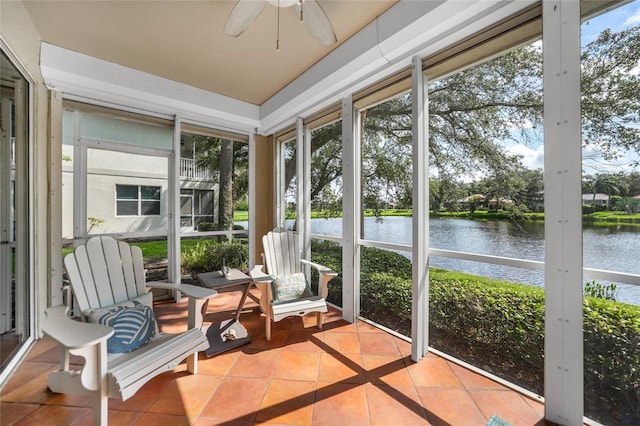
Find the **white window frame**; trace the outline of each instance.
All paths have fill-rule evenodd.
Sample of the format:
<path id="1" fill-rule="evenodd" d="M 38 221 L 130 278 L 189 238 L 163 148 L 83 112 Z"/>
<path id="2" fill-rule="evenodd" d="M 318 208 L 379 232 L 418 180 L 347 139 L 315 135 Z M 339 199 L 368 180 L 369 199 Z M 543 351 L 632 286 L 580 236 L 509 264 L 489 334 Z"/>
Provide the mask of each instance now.
<path id="1" fill-rule="evenodd" d="M 22 182 L 21 189 L 15 188 L 15 205 L 23 205 L 23 215 L 20 219 L 23 225 L 15 228 L 15 240 L 20 241 L 25 247 L 16 259 L 15 268 L 15 276 L 16 282 L 22 282 L 25 290 L 21 293 L 29 296 L 28 300 L 21 300 L 21 296 L 17 296 L 16 305 L 26 307 L 28 311 L 16 317 L 16 326 L 24 335 L 24 340 L 0 372 L 0 384 L 6 381 L 26 355 L 36 337 L 37 318 L 36 313 L 48 305 L 47 292 L 36 292 L 35 281 L 47 283 L 47 277 L 36 278 L 35 262 L 36 230 L 48 230 L 47 225 L 40 225 L 36 228 L 36 223 L 43 223 L 36 220 L 35 200 L 36 196 L 35 173 L 36 156 L 35 141 L 35 80 L 15 54 L 0 35 L 0 49 L 25 80 L 21 90 L 26 91 L 25 99 L 27 103 L 23 108 L 17 105 L 15 110 L 22 109 L 26 111 L 27 117 L 16 116 L 17 120 L 28 120 L 25 122 L 16 122 L 16 129 L 24 128 L 26 132 L 24 139 L 26 146 L 24 150 L 21 178 Z M 40 234 L 42 240 L 47 240 L 45 234 Z M 46 216 L 46 213 L 39 212 L 40 217 Z M 57 296 L 53 293 L 52 298 Z"/>
<path id="2" fill-rule="evenodd" d="M 142 187 L 158 188 L 161 192 L 163 187 L 154 185 L 121 184 L 116 184 L 115 196 L 115 217 L 154 217 L 161 216 L 162 212 L 161 207 L 161 197 L 157 200 L 153 199 L 142 199 Z M 118 214 L 118 202 L 132 202 L 136 200 L 137 206 L 137 215 Z M 137 187 L 137 199 L 118 199 L 118 187 Z M 146 201 L 147 202 L 157 202 L 158 206 L 158 214 L 142 214 L 142 203 Z"/>

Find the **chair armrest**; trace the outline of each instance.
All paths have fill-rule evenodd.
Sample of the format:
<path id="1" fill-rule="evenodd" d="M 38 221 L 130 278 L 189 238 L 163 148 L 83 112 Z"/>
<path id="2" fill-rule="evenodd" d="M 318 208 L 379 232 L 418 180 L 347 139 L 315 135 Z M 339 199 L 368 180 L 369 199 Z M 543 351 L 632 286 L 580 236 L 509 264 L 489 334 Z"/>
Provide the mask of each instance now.
<path id="1" fill-rule="evenodd" d="M 263 272 L 263 265 L 255 265 L 253 269 L 249 272 L 249 274 L 252 280 L 257 283 L 269 283 L 273 281 L 273 276 L 267 274 Z"/>
<path id="2" fill-rule="evenodd" d="M 334 277 L 338 275 L 338 273 L 327 267 L 304 259 L 300 259 L 300 262 L 304 265 L 308 265 L 318 270 L 319 274 L 318 289 L 318 293 L 321 297 L 326 299 L 328 295 L 328 282 Z"/>
<path id="3" fill-rule="evenodd" d="M 176 291 L 180 292 L 188 297 L 188 310 L 187 325 L 188 329 L 197 328 L 202 329 L 204 318 L 209 301 L 211 297 L 215 296 L 218 292 L 214 290 L 203 287 L 186 284 L 179 284 L 153 281 L 144 283 L 148 288 L 155 288 Z"/>
<path id="4" fill-rule="evenodd" d="M 150 281 L 145 283 L 146 287 L 153 288 L 165 289 L 169 290 L 178 291 L 187 296 L 197 299 L 208 299 L 216 295 L 217 291 L 203 287 L 186 284 L 167 283 L 165 282 Z"/>
<path id="5" fill-rule="evenodd" d="M 338 275 L 339 274 L 335 271 L 325 266 L 309 261 L 304 259 L 300 259 L 300 262 L 304 264 L 308 265 L 317 269 L 320 274 L 333 277 Z"/>
<path id="6" fill-rule="evenodd" d="M 108 326 L 94 323 L 87 323 L 74 320 L 67 315 L 68 308 L 64 305 L 58 305 L 45 310 L 45 317 L 43 327 L 43 332 L 48 335 L 62 345 L 71 349 L 88 347 L 106 340 L 113 335 L 114 329 Z"/>

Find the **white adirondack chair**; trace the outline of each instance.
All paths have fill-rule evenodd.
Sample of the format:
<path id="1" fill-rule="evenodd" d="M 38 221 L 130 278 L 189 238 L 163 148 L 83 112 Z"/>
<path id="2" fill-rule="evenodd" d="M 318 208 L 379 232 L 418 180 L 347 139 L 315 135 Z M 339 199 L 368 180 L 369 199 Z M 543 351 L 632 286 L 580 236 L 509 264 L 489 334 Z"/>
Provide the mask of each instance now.
<path id="1" fill-rule="evenodd" d="M 108 421 L 108 396 L 125 400 L 132 396 L 148 381 L 159 374 L 172 370 L 187 357 L 187 370 L 196 375 L 198 352 L 208 349 L 209 343 L 201 328 L 205 303 L 217 292 L 203 287 L 157 282 L 146 282 L 141 249 L 105 236 L 92 237 L 85 245 L 77 247 L 74 252 L 65 256 L 64 262 L 75 301 L 80 312 L 86 312 L 128 302 L 143 295 L 152 305 L 152 295 L 146 296 L 148 286 L 178 291 L 189 297 L 188 308 L 188 330 L 179 334 L 161 334 L 149 342 L 131 352 L 120 354 L 107 354 L 107 339 L 114 334 L 114 329 L 108 326 L 89 322 L 82 322 L 69 318 L 67 306 L 61 305 L 46 309 L 43 331 L 63 346 L 63 352 L 60 371 L 53 372 L 49 375 L 48 386 L 53 392 L 87 394 L 94 396 L 94 424 L 106 425 Z M 80 371 L 70 370 L 69 355 L 77 355 L 85 359 L 84 365 Z"/>
<path id="2" fill-rule="evenodd" d="M 323 313 L 327 312 L 327 305 L 325 300 L 328 291 L 327 283 L 338 274 L 329 268 L 306 260 L 301 258 L 298 241 L 298 237 L 294 232 L 276 228 L 263 237 L 263 258 L 266 265 L 266 272 L 263 265 L 256 265 L 250 273 L 251 277 L 261 292 L 260 305 L 262 310 L 266 315 L 265 327 L 266 339 L 271 340 L 271 321 L 275 322 L 290 316 L 303 316 L 309 313 L 317 313 L 317 326 L 322 330 L 323 320 Z M 313 294 L 309 285 L 310 277 L 303 276 L 306 264 L 318 270 L 319 275 L 318 294 Z"/>

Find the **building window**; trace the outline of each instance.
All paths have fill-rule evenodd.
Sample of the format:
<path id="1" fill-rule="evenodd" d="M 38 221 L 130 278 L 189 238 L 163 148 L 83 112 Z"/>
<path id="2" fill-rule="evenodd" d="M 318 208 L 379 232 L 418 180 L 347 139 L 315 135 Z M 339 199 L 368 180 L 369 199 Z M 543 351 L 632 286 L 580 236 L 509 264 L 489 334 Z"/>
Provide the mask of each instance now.
<path id="1" fill-rule="evenodd" d="M 199 223 L 206 222 L 212 223 L 216 221 L 214 209 L 215 205 L 214 194 L 216 193 L 212 190 L 181 189 L 181 227 L 194 227 L 197 231 Z"/>
<path id="2" fill-rule="evenodd" d="M 116 185 L 116 216 L 156 216 L 160 215 L 160 201 L 161 187 L 157 186 L 127 185 Z"/>

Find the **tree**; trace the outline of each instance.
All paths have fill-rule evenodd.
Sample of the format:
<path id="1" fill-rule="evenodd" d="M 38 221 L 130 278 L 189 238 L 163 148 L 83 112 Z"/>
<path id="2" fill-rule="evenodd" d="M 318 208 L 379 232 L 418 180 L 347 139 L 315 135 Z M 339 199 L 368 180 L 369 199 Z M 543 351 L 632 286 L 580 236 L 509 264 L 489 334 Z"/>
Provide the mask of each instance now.
<path id="1" fill-rule="evenodd" d="M 468 194 L 466 187 L 467 186 L 453 177 L 453 176 L 441 175 L 437 177 L 431 177 L 429 184 L 430 196 L 429 201 L 430 209 L 436 212 L 446 207 L 450 211 L 456 210 L 458 207 L 458 200 L 465 198 Z"/>
<path id="2" fill-rule="evenodd" d="M 640 194 L 640 172 L 633 172 L 622 175 L 621 179 L 625 188 L 627 188 L 627 195 L 632 197 Z"/>
<path id="3" fill-rule="evenodd" d="M 476 194 L 481 194 L 485 196 L 483 203 L 484 208 L 492 207 L 506 210 L 512 219 L 523 219 L 526 212 L 534 209 L 541 210 L 542 206 L 541 194 L 543 190 L 543 176 L 541 170 L 530 170 L 520 165 L 518 157 L 510 157 L 511 164 L 498 171 L 493 171 L 488 177 L 469 183 L 467 192 L 471 195 Z"/>
<path id="4" fill-rule="evenodd" d="M 362 146 L 362 193 L 368 207 L 376 210 L 394 205 L 400 208 L 410 208 L 412 201 L 412 178 L 410 117 L 399 115 L 395 117 L 393 121 L 395 125 L 378 130 L 384 115 L 376 111 L 367 111 L 364 121 L 365 136 Z M 381 104 L 381 109 L 386 109 L 386 105 Z"/>
<path id="5" fill-rule="evenodd" d="M 544 211 L 544 200 L 543 196 L 544 192 L 544 181 L 543 172 L 541 169 L 533 170 L 524 168 L 522 171 L 526 186 L 519 199 L 532 211 Z"/>
<path id="6" fill-rule="evenodd" d="M 314 200 L 322 193 L 325 188 L 329 187 L 342 177 L 342 159 L 341 157 L 342 145 L 341 122 L 338 122 L 327 125 L 312 132 L 311 149 L 313 153 L 311 160 L 311 199 Z"/>
<path id="7" fill-rule="evenodd" d="M 429 86 L 430 148 L 431 166 L 437 176 L 459 176 L 476 172 L 480 169 L 498 170 L 504 167 L 510 156 L 495 140 L 512 137 L 513 123 L 524 123 L 524 117 L 531 116 L 526 123 L 541 122 L 542 107 L 540 83 L 534 84 L 535 80 L 541 81 L 540 51 L 533 47 L 526 47 L 481 65 L 433 83 Z M 361 118 L 364 140 L 362 145 L 363 171 L 363 200 L 369 207 L 377 208 L 391 201 L 410 208 L 412 183 L 411 150 L 411 94 L 403 94 L 366 110 Z M 312 152 L 325 145 L 340 140 L 341 128 L 339 123 L 313 134 Z M 312 194 L 321 192 L 315 185 L 321 186 L 337 180 L 339 173 L 332 173 L 329 179 L 312 181 Z M 333 156 L 320 156 L 325 162 L 318 162 L 313 165 L 321 169 L 328 167 Z M 526 88 L 528 92 L 513 90 L 513 81 Z M 286 168 L 287 182 L 291 179 L 290 164 L 294 161 L 289 161 Z M 334 151 L 334 155 L 341 155 L 340 151 Z"/>
<path id="8" fill-rule="evenodd" d="M 233 141 L 229 140 L 222 140 L 220 148 L 219 175 L 219 201 L 218 224 L 218 230 L 233 230 L 233 212 L 234 208 L 233 197 L 233 172 L 234 158 Z"/>
<path id="9" fill-rule="evenodd" d="M 613 32 L 609 29 L 604 30 L 595 40 L 585 46 L 581 57 L 582 75 L 581 83 L 582 95 L 583 144 L 592 148 L 608 160 L 619 158 L 627 151 L 640 152 L 640 88 L 640 75 L 637 71 L 640 59 L 640 24 L 619 32 Z"/>
<path id="10" fill-rule="evenodd" d="M 472 214 L 474 213 L 478 206 L 481 201 L 480 196 L 476 195 L 471 195 L 467 200 L 469 208 L 469 212 Z"/>
<path id="11" fill-rule="evenodd" d="M 246 200 L 248 192 L 248 149 L 247 144 L 235 141 L 197 134 L 182 134 L 181 139 L 181 155 L 190 158 L 195 157 L 196 164 L 200 167 L 208 169 L 215 178 L 219 184 L 218 201 L 218 219 L 217 230 L 233 230 L 233 215 L 236 203 L 241 200 Z"/>
<path id="12" fill-rule="evenodd" d="M 444 181 L 452 177 L 471 176 L 478 178 L 493 176 L 501 180 L 502 187 L 507 184 L 506 179 L 521 172 L 521 166 L 504 147 L 502 141 L 513 140 L 526 143 L 540 143 L 542 120 L 542 55 L 540 43 L 534 42 L 483 63 L 429 83 L 429 142 L 431 175 Z M 632 72 L 640 61 L 640 25 L 619 32 L 605 31 L 582 50 L 582 66 L 583 144 L 598 151 L 604 158 L 614 158 L 629 150 L 640 151 L 640 73 Z M 366 110 L 362 117 L 364 201 L 373 205 L 381 205 L 393 198 L 409 200 L 411 181 L 410 151 L 411 141 L 411 96 L 403 94 Z M 341 140 L 339 123 L 332 128 L 313 133 L 312 152 L 321 149 L 324 145 Z M 333 170 L 322 179 L 314 180 L 313 184 L 321 187 L 337 180 L 340 175 Z M 342 152 L 334 150 L 332 156 L 313 164 L 319 168 L 327 167 Z M 318 194 L 322 191 L 314 186 L 311 193 Z M 287 163 L 287 183 L 291 175 Z M 506 168 L 516 169 L 512 176 Z"/>
<path id="13" fill-rule="evenodd" d="M 587 192 L 593 194 L 592 205 L 595 205 L 596 194 L 600 192 L 608 195 L 607 206 L 608 210 L 610 207 L 610 200 L 612 195 L 624 195 L 627 190 L 623 181 L 623 176 L 620 174 L 597 174 L 594 176 L 589 176 L 585 177 L 583 186 L 587 189 Z"/>

